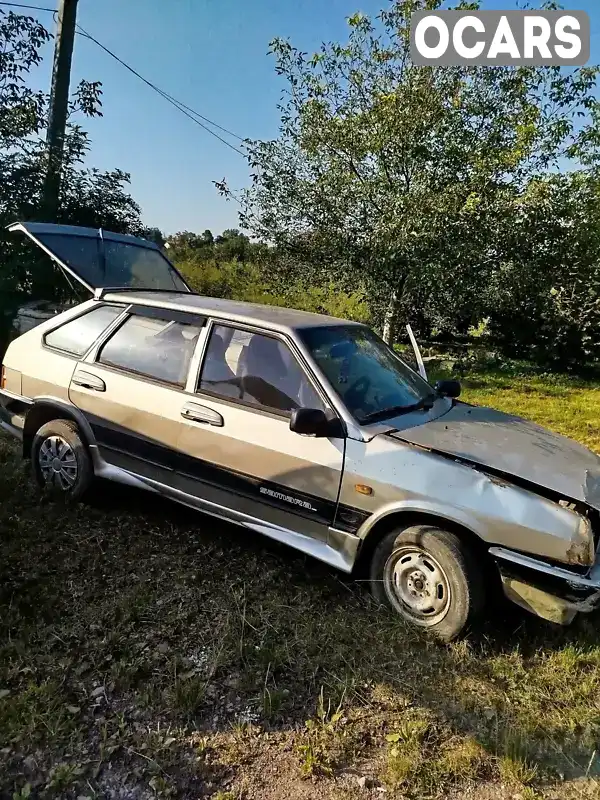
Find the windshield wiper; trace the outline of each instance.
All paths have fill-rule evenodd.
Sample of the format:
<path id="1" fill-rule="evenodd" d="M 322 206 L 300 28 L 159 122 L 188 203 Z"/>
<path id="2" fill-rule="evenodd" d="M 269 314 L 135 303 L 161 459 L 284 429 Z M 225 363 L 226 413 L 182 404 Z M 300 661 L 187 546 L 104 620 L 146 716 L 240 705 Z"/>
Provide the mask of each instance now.
<path id="1" fill-rule="evenodd" d="M 437 398 L 436 394 L 430 394 L 413 404 L 405 405 L 393 406 L 375 411 L 368 414 L 360 420 L 361 424 L 367 424 L 414 411 L 423 409 L 428 411 L 432 408 L 434 403 Z"/>

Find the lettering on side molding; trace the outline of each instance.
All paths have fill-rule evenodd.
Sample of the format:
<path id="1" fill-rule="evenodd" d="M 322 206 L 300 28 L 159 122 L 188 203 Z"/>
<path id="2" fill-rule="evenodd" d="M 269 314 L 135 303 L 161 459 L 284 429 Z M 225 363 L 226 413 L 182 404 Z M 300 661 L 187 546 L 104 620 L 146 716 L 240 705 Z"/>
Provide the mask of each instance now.
<path id="1" fill-rule="evenodd" d="M 267 495 L 272 498 L 290 503 L 301 507 L 308 510 L 316 512 L 318 510 L 312 506 L 310 502 L 296 498 L 286 494 L 261 486 L 260 489 L 260 493 Z"/>

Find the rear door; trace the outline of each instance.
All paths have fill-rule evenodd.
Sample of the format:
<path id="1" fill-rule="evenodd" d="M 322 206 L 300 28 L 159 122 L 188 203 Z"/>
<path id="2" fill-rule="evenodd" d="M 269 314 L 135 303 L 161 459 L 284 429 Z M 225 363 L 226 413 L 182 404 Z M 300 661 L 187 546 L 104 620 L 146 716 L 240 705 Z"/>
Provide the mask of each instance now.
<path id="1" fill-rule="evenodd" d="M 154 243 L 137 237 L 95 229 L 72 226 L 28 222 L 9 225 L 10 232 L 22 232 L 44 251 L 59 267 L 70 281 L 72 277 L 90 293 L 103 288 L 172 291 L 190 293 L 191 289 L 175 268 Z"/>
<path id="2" fill-rule="evenodd" d="M 345 442 L 342 438 L 314 438 L 293 433 L 289 427 L 291 410 L 299 406 L 323 409 L 332 413 L 326 399 L 301 362 L 290 341 L 269 332 L 215 321 L 209 331 L 207 347 L 198 378 L 195 397 L 188 396 L 188 413 L 183 420 L 179 448 L 182 459 L 177 469 L 178 488 L 209 502 L 321 540 L 327 540 L 329 526 L 333 524 L 342 474 Z"/>
<path id="3" fill-rule="evenodd" d="M 181 415 L 188 372 L 204 319 L 190 314 L 146 307 L 130 309 L 126 318 L 75 368 L 69 389 L 69 399 L 83 411 L 93 430 L 101 455 L 108 463 L 139 475 L 169 484 L 176 463 L 175 452 L 180 431 Z"/>

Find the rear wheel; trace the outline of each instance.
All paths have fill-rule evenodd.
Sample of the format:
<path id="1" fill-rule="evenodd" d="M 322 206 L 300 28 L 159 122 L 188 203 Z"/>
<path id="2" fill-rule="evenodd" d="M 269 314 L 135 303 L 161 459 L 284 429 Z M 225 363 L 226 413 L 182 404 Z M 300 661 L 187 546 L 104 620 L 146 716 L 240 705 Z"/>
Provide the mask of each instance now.
<path id="1" fill-rule="evenodd" d="M 381 604 L 389 607 L 413 625 L 426 629 L 443 641 L 449 642 L 459 636 L 480 614 L 484 606 L 484 584 L 482 572 L 467 545 L 457 535 L 429 525 L 419 525 L 390 532 L 376 547 L 371 563 L 370 578 L 372 593 Z"/>
<path id="2" fill-rule="evenodd" d="M 31 453 L 34 476 L 39 485 L 53 494 L 77 501 L 90 486 L 93 478 L 93 467 L 89 453 L 80 435 L 78 427 L 73 421 L 57 419 L 43 425 L 36 433 L 33 440 Z"/>

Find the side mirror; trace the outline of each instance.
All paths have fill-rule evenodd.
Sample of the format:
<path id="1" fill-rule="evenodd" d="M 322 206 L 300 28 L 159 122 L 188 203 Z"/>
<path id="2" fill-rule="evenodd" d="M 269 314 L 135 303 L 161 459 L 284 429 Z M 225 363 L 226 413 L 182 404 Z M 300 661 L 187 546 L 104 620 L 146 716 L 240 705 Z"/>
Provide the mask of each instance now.
<path id="1" fill-rule="evenodd" d="M 297 408 L 292 411 L 290 423 L 290 430 L 299 434 L 320 437 L 343 437 L 344 435 L 342 424 L 338 418 L 329 419 L 323 410 L 319 409 L 301 408 Z"/>
<path id="2" fill-rule="evenodd" d="M 461 386 L 459 381 L 453 380 L 443 380 L 436 382 L 434 388 L 438 395 L 453 398 L 458 398 L 461 393 Z"/>

